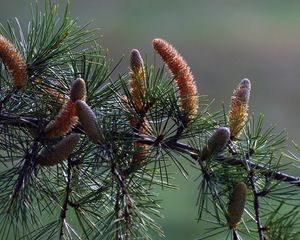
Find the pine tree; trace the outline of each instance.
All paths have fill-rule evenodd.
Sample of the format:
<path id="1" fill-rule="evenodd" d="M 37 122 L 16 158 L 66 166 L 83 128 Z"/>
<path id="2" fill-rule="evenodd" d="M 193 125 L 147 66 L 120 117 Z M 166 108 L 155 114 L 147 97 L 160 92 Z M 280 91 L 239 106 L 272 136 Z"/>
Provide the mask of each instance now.
<path id="1" fill-rule="evenodd" d="M 89 30 L 88 26 L 80 27 L 76 20 L 70 19 L 68 5 L 62 17 L 58 15 L 58 6 L 50 0 L 46 0 L 44 12 L 40 12 L 37 6 L 33 7 L 32 18 L 25 32 L 18 24 L 0 25 L 0 176 L 0 239 L 151 239 L 156 235 L 165 236 L 156 217 L 160 215 L 160 200 L 153 187 L 174 188 L 169 168 L 174 164 L 180 173 L 187 177 L 188 170 L 183 167 L 183 162 L 188 161 L 199 173 L 198 179 L 199 187 L 194 191 L 197 202 L 199 229 L 204 221 L 212 225 L 199 239 L 224 239 L 295 240 L 300 238 L 299 217 L 299 195 L 300 177 L 287 174 L 288 166 L 299 160 L 300 147 L 294 143 L 294 150 L 287 149 L 286 133 L 264 125 L 263 115 L 249 114 L 251 81 L 243 78 L 234 90 L 229 107 L 223 106 L 220 111 L 213 113 L 209 110 L 211 103 L 207 97 L 199 95 L 191 70 L 181 54 L 169 43 L 162 39 L 153 39 L 153 49 L 166 65 L 158 67 L 156 63 L 145 63 L 139 50 L 131 50 L 128 73 L 112 80 L 111 73 L 117 70 L 97 43 L 94 30 Z"/>

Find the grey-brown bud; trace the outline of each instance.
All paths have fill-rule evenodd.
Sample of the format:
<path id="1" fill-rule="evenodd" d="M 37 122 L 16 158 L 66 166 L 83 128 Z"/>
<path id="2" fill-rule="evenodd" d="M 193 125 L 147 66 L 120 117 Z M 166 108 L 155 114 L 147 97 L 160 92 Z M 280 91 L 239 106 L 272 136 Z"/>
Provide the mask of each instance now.
<path id="1" fill-rule="evenodd" d="M 202 153 L 201 159 L 204 160 L 205 160 L 210 157 L 210 156 L 223 150 L 226 146 L 230 138 L 230 131 L 228 128 L 224 127 L 219 127 L 208 140 L 208 142 L 206 146 L 204 146 Z"/>
<path id="2" fill-rule="evenodd" d="M 239 85 L 239 87 L 240 91 L 238 96 L 239 100 L 245 103 L 248 103 L 249 101 L 251 88 L 251 84 L 250 80 L 245 78 L 246 79 L 242 79 Z"/>
<path id="3" fill-rule="evenodd" d="M 216 153 L 224 149 L 228 142 L 230 137 L 230 131 L 228 128 L 224 127 L 219 127 L 209 139 L 208 142 L 208 146 L 212 153 Z"/>
<path id="4" fill-rule="evenodd" d="M 76 102 L 78 100 L 85 100 L 86 94 L 86 85 L 84 80 L 80 78 L 76 78 L 78 79 L 74 80 L 71 86 L 70 93 L 70 99 L 74 102 Z"/>
<path id="5" fill-rule="evenodd" d="M 76 109 L 77 115 L 79 118 L 79 120 L 83 127 L 87 135 L 91 141 L 97 144 L 102 143 L 103 141 L 103 136 L 100 131 L 98 127 L 95 114 L 91 108 L 84 101 L 80 100 L 78 100 L 75 105 Z"/>
<path id="6" fill-rule="evenodd" d="M 232 228 L 236 228 L 242 217 L 245 208 L 247 193 L 247 187 L 245 183 L 241 182 L 234 187 L 233 192 L 228 205 L 227 215 L 226 216 L 228 225 Z"/>
<path id="7" fill-rule="evenodd" d="M 132 71 L 138 71 L 143 68 L 144 65 L 143 60 L 140 53 L 137 49 L 132 49 L 130 57 L 130 67 Z"/>
<path id="8" fill-rule="evenodd" d="M 56 165 L 60 163 L 68 157 L 72 152 L 79 141 L 80 139 L 80 135 L 75 133 L 72 133 L 64 138 L 50 149 L 46 149 L 42 151 L 42 153 L 38 155 L 37 159 L 37 163 L 42 166 L 52 166 Z"/>

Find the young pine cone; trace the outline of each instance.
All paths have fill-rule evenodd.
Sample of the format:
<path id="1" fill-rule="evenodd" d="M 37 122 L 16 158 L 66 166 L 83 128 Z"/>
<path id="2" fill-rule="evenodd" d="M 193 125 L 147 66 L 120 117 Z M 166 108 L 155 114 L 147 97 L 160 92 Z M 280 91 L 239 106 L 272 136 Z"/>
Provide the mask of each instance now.
<path id="1" fill-rule="evenodd" d="M 207 159 L 214 154 L 219 152 L 223 150 L 226 146 L 230 138 L 230 132 L 228 128 L 224 127 L 219 127 L 208 140 L 207 145 L 204 146 L 202 153 L 201 160 L 205 160 Z"/>
<path id="2" fill-rule="evenodd" d="M 85 102 L 81 100 L 77 100 L 75 105 L 76 109 L 77 116 L 79 117 L 79 120 L 85 132 L 91 141 L 96 144 L 100 144 L 104 142 L 104 138 L 99 129 L 97 124 L 96 117 L 92 109 Z"/>
<path id="3" fill-rule="evenodd" d="M 245 183 L 241 182 L 234 187 L 232 195 L 229 202 L 228 206 L 227 215 L 226 213 L 227 222 L 230 228 L 236 228 L 240 221 L 242 217 L 245 208 L 247 193 L 247 187 Z"/>
<path id="4" fill-rule="evenodd" d="M 37 156 L 37 163 L 42 166 L 52 166 L 56 165 L 60 163 L 68 157 L 72 152 L 79 141 L 80 139 L 80 135 L 78 134 L 72 133 L 64 138 L 50 149 L 51 150 L 47 149 L 43 150 L 41 154 Z"/>
<path id="5" fill-rule="evenodd" d="M 86 97 L 86 85 L 84 80 L 80 78 L 78 78 L 72 83 L 70 91 L 70 99 L 74 102 L 76 102 L 78 100 L 82 100 L 84 101 Z"/>

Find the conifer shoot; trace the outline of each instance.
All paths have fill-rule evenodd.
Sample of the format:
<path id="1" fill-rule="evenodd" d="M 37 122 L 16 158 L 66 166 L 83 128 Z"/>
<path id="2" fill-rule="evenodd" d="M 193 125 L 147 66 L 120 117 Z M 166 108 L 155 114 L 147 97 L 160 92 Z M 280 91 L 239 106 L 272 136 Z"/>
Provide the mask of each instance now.
<path id="1" fill-rule="evenodd" d="M 173 46 L 166 41 L 158 38 L 153 40 L 152 43 L 154 48 L 161 57 L 166 64 L 170 70 L 175 79 L 178 90 L 178 95 L 181 107 L 187 118 L 187 122 L 191 121 L 196 117 L 198 110 L 198 96 L 197 87 L 193 76 L 189 66 L 183 58 L 177 51 Z"/>
<path id="2" fill-rule="evenodd" d="M 144 109 L 143 103 L 143 99 L 145 96 L 146 89 L 145 88 L 144 64 L 140 53 L 137 49 L 133 49 L 131 52 L 130 59 L 130 73 L 131 79 L 129 83 L 130 85 L 130 91 L 132 96 L 132 100 L 134 104 L 135 108 L 138 113 L 143 113 Z"/>
<path id="3" fill-rule="evenodd" d="M 231 139 L 235 139 L 236 138 L 240 135 L 241 131 L 244 127 L 248 119 L 248 106 L 250 96 L 251 86 L 251 82 L 247 79 L 243 79 L 233 92 L 233 96 L 231 97 L 231 101 L 229 115 L 229 126 L 231 134 Z"/>
<path id="4" fill-rule="evenodd" d="M 70 94 L 70 98 L 62 107 L 55 119 L 48 123 L 44 131 L 47 137 L 57 137 L 62 136 L 67 133 L 74 127 L 77 122 L 78 118 L 76 112 L 75 106 L 75 102 L 78 100 L 85 100 L 86 94 L 86 88 L 85 83 L 81 78 L 74 80 L 71 86 Z"/>
<path id="5" fill-rule="evenodd" d="M 26 85 L 28 76 L 27 71 L 27 66 L 25 61 L 21 55 L 17 50 L 13 44 L 3 36 L 1 34 L 0 36 L 0 58 L 3 62 L 9 71 L 11 76 L 11 78 L 13 85 L 16 89 L 20 89 L 24 87 Z"/>

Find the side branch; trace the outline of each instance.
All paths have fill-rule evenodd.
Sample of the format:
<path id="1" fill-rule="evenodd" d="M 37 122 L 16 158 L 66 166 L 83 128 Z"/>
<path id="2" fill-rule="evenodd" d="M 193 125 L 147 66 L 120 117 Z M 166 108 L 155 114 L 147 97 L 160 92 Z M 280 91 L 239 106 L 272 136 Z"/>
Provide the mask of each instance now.
<path id="1" fill-rule="evenodd" d="M 261 164 L 257 164 L 252 162 L 252 161 L 244 159 L 233 158 L 231 159 L 227 159 L 223 157 L 220 157 L 215 160 L 222 162 L 225 162 L 230 165 L 235 166 L 237 165 L 244 166 L 247 164 L 251 169 L 256 170 L 260 170 L 263 175 L 267 177 L 271 177 L 276 180 L 289 183 L 300 187 L 300 177 L 291 175 L 280 171 L 277 171 Z M 195 149 L 192 147 L 188 145 L 178 142 L 174 142 L 176 143 L 168 143 L 167 146 L 183 153 L 189 154 L 193 159 L 198 161 L 199 155 L 200 154 L 199 150 Z"/>
<path id="2" fill-rule="evenodd" d="M 118 240 L 123 239 L 121 236 L 120 230 L 120 226 L 119 222 L 121 218 L 124 218 L 125 222 L 125 226 L 124 239 L 127 240 L 129 239 L 129 232 L 130 214 L 129 209 L 130 201 L 127 193 L 126 186 L 126 180 L 123 172 L 120 171 L 117 166 L 113 162 L 111 171 L 116 180 L 118 184 L 118 188 L 116 198 L 115 206 L 114 208 L 116 220 L 116 232 L 115 239 Z M 122 199 L 123 205 L 123 217 L 120 213 L 121 208 L 120 203 L 121 198 Z"/>
<path id="3" fill-rule="evenodd" d="M 3 107 L 6 102 L 8 102 L 13 95 L 14 94 L 18 92 L 18 89 L 13 88 L 4 98 L 0 100 L 0 109 Z"/>
<path id="4" fill-rule="evenodd" d="M 62 208 L 60 215 L 60 230 L 58 239 L 63 239 L 64 232 L 63 230 L 65 225 L 65 221 L 67 213 L 69 201 L 69 197 L 71 192 L 71 165 L 68 159 L 67 173 L 66 180 L 65 197 Z"/>
<path id="5" fill-rule="evenodd" d="M 249 176 L 249 181 L 251 185 L 252 190 L 254 198 L 254 202 L 253 202 L 255 213 L 255 219 L 257 227 L 259 238 L 259 240 L 265 240 L 263 227 L 261 223 L 260 214 L 259 194 L 257 191 L 257 189 L 254 180 L 254 173 L 252 169 L 250 169 Z"/>
<path id="6" fill-rule="evenodd" d="M 273 179 L 295 185 L 300 187 L 300 177 L 291 175 L 280 171 L 277 171 L 261 164 L 257 164 L 250 161 L 250 160 L 234 158 L 230 159 L 225 159 L 224 157 L 220 157 L 215 160 L 225 162 L 230 165 L 234 166 L 239 165 L 244 167 L 246 163 L 251 169 L 260 170 L 263 175 L 267 177 L 272 177 Z M 36 128 L 39 124 L 40 120 L 35 118 L 20 117 L 2 114 L 0 114 L 0 124 L 4 124 L 16 126 L 31 127 Z M 177 141 L 173 138 L 163 143 L 165 147 L 178 151 L 182 153 L 190 155 L 194 160 L 198 161 L 201 153 L 198 149 L 183 143 Z M 157 140 L 155 137 L 136 133 L 131 134 L 127 134 L 125 137 L 133 137 L 137 138 L 137 141 L 144 144 L 153 145 L 157 144 Z M 84 132 L 79 124 L 72 130 L 75 132 L 84 134 Z M 116 138 L 121 135 L 124 137 L 123 133 L 115 133 Z M 128 171 L 126 172 L 132 172 Z"/>
<path id="7" fill-rule="evenodd" d="M 36 140 L 35 140 L 32 145 L 29 151 L 25 153 L 24 160 L 24 162 L 19 172 L 19 174 L 17 178 L 13 192 L 11 196 L 10 201 L 11 201 L 7 210 L 7 213 L 10 213 L 12 207 L 15 201 L 25 184 L 24 183 L 29 175 L 32 174 L 32 165 L 34 164 L 37 152 L 37 146 L 38 144 Z"/>

